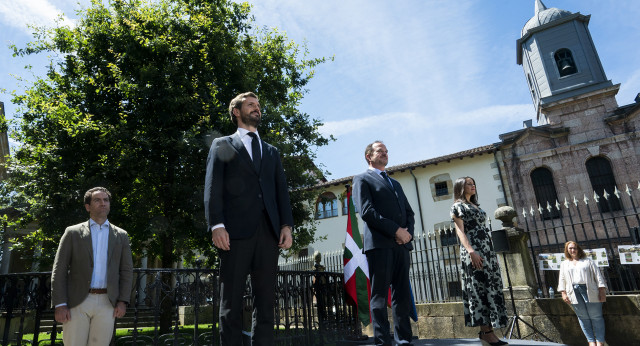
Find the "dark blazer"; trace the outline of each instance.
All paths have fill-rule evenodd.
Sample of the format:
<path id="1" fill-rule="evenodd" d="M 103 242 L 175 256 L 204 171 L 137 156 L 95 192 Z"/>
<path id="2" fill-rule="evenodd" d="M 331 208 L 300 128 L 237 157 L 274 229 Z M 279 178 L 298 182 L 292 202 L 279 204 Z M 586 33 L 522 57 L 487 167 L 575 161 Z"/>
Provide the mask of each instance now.
<path id="1" fill-rule="evenodd" d="M 83 223 L 68 227 L 61 238 L 54 262 L 51 282 L 52 296 L 51 301 L 53 307 L 66 302 L 69 309 L 82 303 L 89 293 L 92 273 L 94 267 L 92 241 L 90 230 L 89 221 Z M 110 223 L 108 241 L 107 264 L 107 293 L 110 301 L 114 307 L 119 300 L 129 304 L 132 289 L 133 273 L 132 256 L 129 239 L 127 232 Z"/>
<path id="2" fill-rule="evenodd" d="M 408 228 L 408 232 L 414 236 L 414 213 L 410 206 L 401 186 L 395 179 L 391 178 L 394 189 L 374 170 L 368 170 L 354 177 L 353 182 L 354 199 L 357 204 L 361 217 L 364 222 L 364 251 L 379 248 L 391 248 L 399 245 L 395 242 L 395 233 L 399 227 Z M 412 241 L 403 245 L 410 250 L 413 249 Z"/>
<path id="3" fill-rule="evenodd" d="M 285 225 L 293 226 L 293 219 L 286 180 L 279 154 L 276 148 L 261 140 L 262 146 L 262 154 L 261 167 L 259 172 L 255 169 L 251 158 L 237 132 L 229 136 L 220 137 L 213 141 L 208 155 L 204 195 L 205 213 L 208 224 L 208 231 L 216 224 L 223 223 L 231 239 L 243 239 L 251 237 L 255 231 L 261 218 L 260 214 L 265 208 L 272 227 L 278 240 L 281 227 Z"/>

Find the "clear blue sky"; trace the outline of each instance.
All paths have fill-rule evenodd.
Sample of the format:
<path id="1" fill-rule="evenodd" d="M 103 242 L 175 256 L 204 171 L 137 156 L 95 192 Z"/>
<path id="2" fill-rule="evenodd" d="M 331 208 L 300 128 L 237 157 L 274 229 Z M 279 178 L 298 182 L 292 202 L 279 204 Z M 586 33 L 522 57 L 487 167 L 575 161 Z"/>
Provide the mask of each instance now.
<path id="1" fill-rule="evenodd" d="M 357 174 L 367 168 L 363 156 L 364 146 L 375 139 L 383 140 L 390 151 L 390 166 L 422 160 L 497 142 L 499 134 L 520 129 L 524 120 L 536 118 L 521 66 L 516 64 L 516 42 L 525 23 L 533 16 L 535 0 L 395 0 L 254 0 L 252 11 L 259 26 L 276 27 L 298 43 L 306 41 L 311 57 L 332 56 L 336 59 L 318 67 L 300 109 L 325 123 L 322 132 L 336 136 L 337 140 L 318 150 L 317 163 L 330 172 L 329 180 Z M 620 106 L 632 103 L 640 88 L 640 20 L 640 7 L 637 0 L 543 0 L 545 5 L 591 16 L 589 28 L 608 78 L 621 85 L 617 99 Z M 12 90 L 21 88 L 12 75 L 30 78 L 23 66 L 32 65 L 34 73 L 43 74 L 46 64 L 46 57 L 12 58 L 8 43 L 23 45 L 33 38 L 25 23 L 51 25 L 58 14 L 62 13 L 68 23 L 74 23 L 76 7 L 89 4 L 87 0 L 0 0 L 0 88 Z M 11 118 L 15 110 L 8 95 L 0 95 Z"/>

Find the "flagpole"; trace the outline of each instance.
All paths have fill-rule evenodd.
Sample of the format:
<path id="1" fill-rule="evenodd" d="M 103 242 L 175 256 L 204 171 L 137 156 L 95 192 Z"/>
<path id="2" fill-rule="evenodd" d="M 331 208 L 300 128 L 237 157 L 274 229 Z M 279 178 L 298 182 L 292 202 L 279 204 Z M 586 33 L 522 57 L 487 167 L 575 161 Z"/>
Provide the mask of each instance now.
<path id="1" fill-rule="evenodd" d="M 347 212 L 348 216 L 347 229 L 347 238 L 351 237 L 353 233 L 354 230 L 358 239 L 360 235 L 357 226 L 357 220 L 352 220 L 353 216 L 355 219 L 354 204 L 351 198 L 351 188 L 350 184 L 345 184 L 347 200 Z M 354 334 L 350 337 L 346 337 L 350 341 L 363 341 L 369 338 L 367 335 L 363 335 L 361 320 L 359 312 L 358 299 L 352 296 L 352 299 L 355 303 L 354 310 L 354 316 L 353 320 L 355 324 L 354 329 Z M 352 295 L 350 293 L 347 289 L 347 285 L 346 274 L 345 276 L 344 288 L 345 298 Z M 355 231 L 351 225 L 355 222 L 356 224 Z M 347 241 L 345 241 L 345 248 L 348 249 L 347 245 Z M 368 308 L 368 298 L 366 302 L 367 310 Z M 359 245 L 356 245 L 356 249 L 358 249 Z M 359 238 L 357 243 L 361 242 Z M 360 251 L 363 251 L 360 246 Z"/>

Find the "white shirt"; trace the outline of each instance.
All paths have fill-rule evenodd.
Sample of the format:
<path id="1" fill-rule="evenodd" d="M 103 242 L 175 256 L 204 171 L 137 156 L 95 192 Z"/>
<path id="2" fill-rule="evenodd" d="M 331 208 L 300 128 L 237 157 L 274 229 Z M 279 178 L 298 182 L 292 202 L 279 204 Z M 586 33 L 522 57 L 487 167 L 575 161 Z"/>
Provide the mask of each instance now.
<path id="1" fill-rule="evenodd" d="M 570 261 L 568 267 L 571 272 L 572 278 L 572 284 L 587 284 L 587 277 L 589 274 L 589 270 L 590 270 L 588 261 Z"/>
<path id="2" fill-rule="evenodd" d="M 382 170 L 376 169 L 378 168 L 369 167 L 369 170 L 371 170 L 375 172 L 379 175 L 392 187 L 393 187 L 393 185 L 388 175 L 389 174 L 385 172 L 387 171 L 380 171 Z M 387 175 L 386 177 L 382 175 L 383 172 Z"/>
<path id="3" fill-rule="evenodd" d="M 370 167 L 368 169 L 373 171 L 377 173 L 379 175 L 384 179 L 387 180 L 381 173 L 386 171 L 383 171 L 376 168 Z"/>
<path id="4" fill-rule="evenodd" d="M 239 127 L 237 131 L 249 155 L 252 159 L 253 161 L 252 152 L 252 137 L 247 134 L 251 131 L 246 129 L 242 128 Z M 260 147 L 260 151 L 262 155 L 262 146 L 258 132 L 257 131 L 253 133 L 256 134 Z"/>
<path id="5" fill-rule="evenodd" d="M 106 280 L 107 276 L 108 238 L 109 230 L 109 221 L 107 220 L 101 225 L 97 224 L 94 220 L 90 219 L 90 225 L 92 242 L 93 256 L 93 262 L 94 266 L 91 281 L 91 288 L 106 288 L 107 284 Z"/>

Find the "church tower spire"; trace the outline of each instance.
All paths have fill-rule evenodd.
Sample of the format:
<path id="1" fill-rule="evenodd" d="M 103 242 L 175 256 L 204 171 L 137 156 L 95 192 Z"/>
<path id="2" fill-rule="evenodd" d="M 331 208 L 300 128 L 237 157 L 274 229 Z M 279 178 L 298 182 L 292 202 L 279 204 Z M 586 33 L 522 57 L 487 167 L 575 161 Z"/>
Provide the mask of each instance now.
<path id="1" fill-rule="evenodd" d="M 535 0 L 535 14 L 525 25 L 521 33 L 521 38 L 517 40 L 517 63 L 523 66 L 526 78 L 534 105 L 537 111 L 539 124 L 552 123 L 559 123 L 558 119 L 551 119 L 545 111 L 548 106 L 563 100 L 605 89 L 612 88 L 612 82 L 607 78 L 599 58 L 588 28 L 590 15 L 583 15 L 578 12 L 574 13 L 556 8 L 547 8 L 541 0 Z"/>

